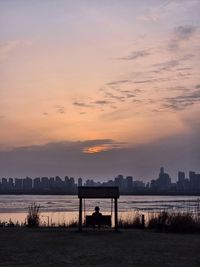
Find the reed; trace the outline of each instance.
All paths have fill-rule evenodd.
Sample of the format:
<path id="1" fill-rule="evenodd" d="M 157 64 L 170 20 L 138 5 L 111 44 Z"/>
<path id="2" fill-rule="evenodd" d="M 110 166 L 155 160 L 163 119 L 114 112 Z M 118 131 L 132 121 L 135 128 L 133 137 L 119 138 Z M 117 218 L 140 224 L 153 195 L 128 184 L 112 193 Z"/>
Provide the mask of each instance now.
<path id="1" fill-rule="evenodd" d="M 140 214 L 136 212 L 134 215 L 129 215 L 125 218 L 119 218 L 118 225 L 119 228 L 127 229 L 136 228 L 142 228 L 144 227 L 142 223 L 142 218 Z"/>
<path id="2" fill-rule="evenodd" d="M 27 221 L 27 225 L 25 226 L 30 227 L 39 227 L 40 223 L 40 205 L 35 204 L 37 203 L 32 203 L 28 208 Z"/>
<path id="3" fill-rule="evenodd" d="M 200 220 L 199 216 L 197 216 L 191 213 L 175 213 L 177 212 L 170 213 L 165 211 L 155 214 L 151 214 L 148 221 L 147 228 L 152 229 L 154 229 L 160 231 L 167 231 L 174 232 L 187 233 L 200 232 Z"/>

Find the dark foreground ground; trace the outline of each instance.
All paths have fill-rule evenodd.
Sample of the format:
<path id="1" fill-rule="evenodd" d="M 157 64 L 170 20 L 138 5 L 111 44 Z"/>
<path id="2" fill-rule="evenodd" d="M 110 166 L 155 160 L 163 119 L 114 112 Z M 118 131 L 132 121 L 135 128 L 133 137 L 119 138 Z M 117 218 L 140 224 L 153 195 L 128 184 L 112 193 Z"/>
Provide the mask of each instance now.
<path id="1" fill-rule="evenodd" d="M 53 266 L 59 267 L 66 266 L 88 266 L 115 267 L 122 266 L 141 267 L 146 266 L 151 267 L 200 267 L 200 235 L 190 234 L 170 234 L 158 233 L 146 230 L 124 230 L 119 233 L 100 231 L 92 231 L 81 233 L 72 230 L 58 229 L 30 229 L 24 228 L 16 229 L 8 228 L 0 229 L 0 267 L 15 266 L 25 267 L 34 266 L 34 267 Z"/>

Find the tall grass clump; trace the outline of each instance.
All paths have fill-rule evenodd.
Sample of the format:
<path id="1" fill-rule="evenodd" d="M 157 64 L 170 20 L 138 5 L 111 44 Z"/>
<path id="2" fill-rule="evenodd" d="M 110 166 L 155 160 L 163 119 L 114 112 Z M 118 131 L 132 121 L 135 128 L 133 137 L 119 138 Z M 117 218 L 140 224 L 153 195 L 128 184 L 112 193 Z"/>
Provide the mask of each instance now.
<path id="1" fill-rule="evenodd" d="M 188 213 L 183 214 L 177 213 L 179 214 L 172 214 L 170 217 L 170 221 L 169 230 L 173 231 L 174 232 L 193 232 L 195 231 L 197 227 L 196 228 L 196 223 L 192 215 Z"/>
<path id="2" fill-rule="evenodd" d="M 6 223 L 5 221 L 1 221 L 0 219 L 0 227 L 5 227 Z"/>
<path id="3" fill-rule="evenodd" d="M 154 229 L 160 231 L 167 231 L 174 232 L 187 233 L 200 232 L 200 218 L 190 213 L 179 213 L 160 212 L 160 213 L 151 215 L 148 221 L 148 228 L 150 229 Z"/>
<path id="4" fill-rule="evenodd" d="M 28 207 L 27 222 L 27 226 L 30 227 L 39 227 L 40 221 L 40 205 L 35 204 L 37 203 L 33 203 L 29 206 Z"/>
<path id="5" fill-rule="evenodd" d="M 66 226 L 68 228 L 77 228 L 78 226 L 78 220 L 74 219 L 70 220 Z"/>
<path id="6" fill-rule="evenodd" d="M 144 228 L 144 225 L 142 223 L 142 216 L 140 214 L 136 213 L 134 215 L 130 215 L 123 219 L 124 218 L 119 218 L 118 224 L 119 228 L 127 229 L 136 228 Z"/>
<path id="7" fill-rule="evenodd" d="M 147 227 L 150 229 L 162 230 L 166 230 L 166 229 L 168 225 L 168 223 L 169 213 L 164 211 L 163 212 L 155 213 L 151 213 L 149 216 Z"/>
<path id="8" fill-rule="evenodd" d="M 57 225 L 57 227 L 62 228 L 74 228 L 78 227 L 78 220 L 77 219 L 73 219 L 68 222 L 62 221 L 64 222 L 59 222 Z M 55 224 L 52 226 L 55 227 Z"/>

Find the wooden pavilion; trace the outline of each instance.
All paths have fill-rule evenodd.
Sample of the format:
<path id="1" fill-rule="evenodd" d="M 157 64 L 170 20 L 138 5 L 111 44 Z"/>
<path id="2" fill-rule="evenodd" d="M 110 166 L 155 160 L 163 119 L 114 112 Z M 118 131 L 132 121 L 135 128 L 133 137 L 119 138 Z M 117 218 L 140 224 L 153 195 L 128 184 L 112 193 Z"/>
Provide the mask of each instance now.
<path id="1" fill-rule="evenodd" d="M 114 199 L 114 213 L 115 231 L 119 230 L 118 229 L 118 205 L 117 201 L 119 197 L 119 188 L 117 187 L 98 187 L 80 186 L 82 187 L 78 187 L 79 208 L 79 231 L 82 231 L 82 215 L 83 205 L 82 200 L 85 199 L 98 199 L 98 198 L 102 199 L 111 198 L 109 199 Z"/>

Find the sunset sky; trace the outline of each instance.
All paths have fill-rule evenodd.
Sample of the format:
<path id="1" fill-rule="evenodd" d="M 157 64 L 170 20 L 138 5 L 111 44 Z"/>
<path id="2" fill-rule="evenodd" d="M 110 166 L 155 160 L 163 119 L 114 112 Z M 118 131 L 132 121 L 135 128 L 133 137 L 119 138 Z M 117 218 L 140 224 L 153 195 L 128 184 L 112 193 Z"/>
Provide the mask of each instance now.
<path id="1" fill-rule="evenodd" d="M 30 1 L 22 0 L 11 1 L 1 0 L 0 5 L 0 159 L 1 176 L 66 174 L 77 176 L 85 176 L 104 179 L 120 173 L 135 175 L 139 178 L 153 178 L 163 164 L 173 176 L 179 168 L 188 172 L 189 168 L 200 172 L 200 147 L 199 143 L 200 121 L 200 0 L 100 0 L 57 0 Z"/>

